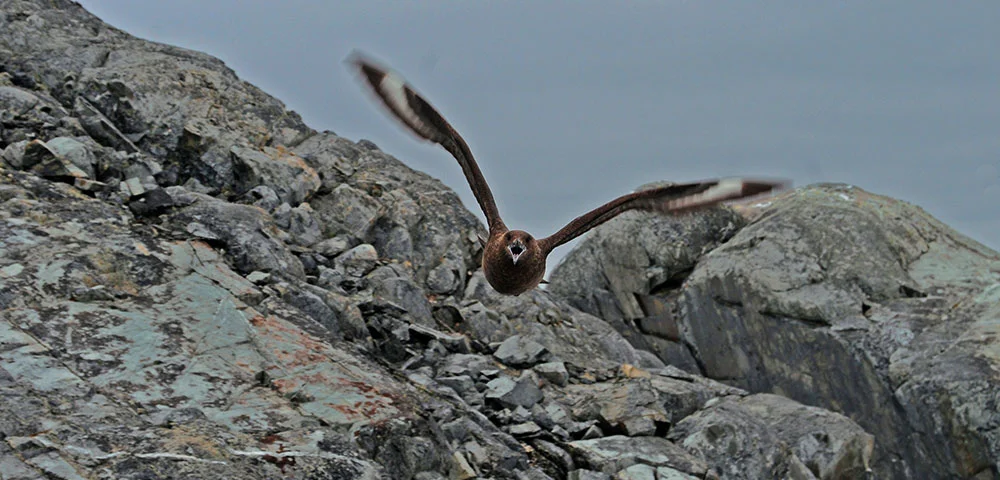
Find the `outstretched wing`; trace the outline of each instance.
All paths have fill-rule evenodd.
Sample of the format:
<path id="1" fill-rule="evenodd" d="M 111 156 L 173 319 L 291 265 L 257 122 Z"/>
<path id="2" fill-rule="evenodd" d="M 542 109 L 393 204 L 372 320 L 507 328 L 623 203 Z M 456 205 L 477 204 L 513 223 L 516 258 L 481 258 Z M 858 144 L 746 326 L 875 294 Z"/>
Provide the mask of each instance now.
<path id="1" fill-rule="evenodd" d="M 490 232 L 507 230 L 500 216 L 490 189 L 465 141 L 434 107 L 416 92 L 401 76 L 387 68 L 382 67 L 358 52 L 354 52 L 347 61 L 356 67 L 364 80 L 389 111 L 417 136 L 441 146 L 449 152 L 458 161 L 477 200 L 487 219 Z"/>
<path id="2" fill-rule="evenodd" d="M 557 247 L 575 238 L 622 213 L 631 210 L 643 210 L 674 214 L 695 210 L 727 201 L 770 193 L 785 187 L 785 182 L 749 180 L 743 179 L 725 179 L 683 184 L 677 184 L 645 190 L 621 196 L 575 219 L 551 236 L 540 240 L 540 247 L 547 254 Z"/>

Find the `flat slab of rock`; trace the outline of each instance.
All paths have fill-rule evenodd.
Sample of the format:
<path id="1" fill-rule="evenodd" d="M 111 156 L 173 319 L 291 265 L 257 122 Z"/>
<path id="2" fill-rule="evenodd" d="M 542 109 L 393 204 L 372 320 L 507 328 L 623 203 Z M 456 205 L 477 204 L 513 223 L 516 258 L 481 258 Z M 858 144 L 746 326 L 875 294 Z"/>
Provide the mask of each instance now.
<path id="1" fill-rule="evenodd" d="M 635 465 L 645 465 L 653 467 L 665 466 L 702 478 L 707 471 L 707 464 L 668 440 L 660 437 L 639 437 L 611 436 L 597 439 L 573 441 L 567 444 L 570 453 L 579 460 L 580 465 L 590 469 L 613 474 Z"/>
<path id="2" fill-rule="evenodd" d="M 500 362 L 513 367 L 529 367 L 544 360 L 548 355 L 548 351 L 545 347 L 529 338 L 519 335 L 514 335 L 503 341 L 493 354 Z"/>
<path id="3" fill-rule="evenodd" d="M 523 375 L 516 379 L 507 376 L 502 376 L 488 382 L 485 394 L 486 399 L 496 401 L 504 407 L 513 409 L 519 406 L 525 408 L 529 408 L 541 400 L 544 395 L 529 375 Z"/>

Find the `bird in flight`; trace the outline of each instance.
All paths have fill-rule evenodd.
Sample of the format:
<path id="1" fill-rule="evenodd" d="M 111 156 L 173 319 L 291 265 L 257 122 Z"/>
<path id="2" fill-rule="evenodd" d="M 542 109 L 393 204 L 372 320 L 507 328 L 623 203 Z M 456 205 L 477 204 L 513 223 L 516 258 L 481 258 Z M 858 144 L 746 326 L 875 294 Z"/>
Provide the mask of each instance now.
<path id="1" fill-rule="evenodd" d="M 486 217 L 489 234 L 484 245 L 482 264 L 486 279 L 495 290 L 503 294 L 518 295 L 534 288 L 542 282 L 549 252 L 626 211 L 640 210 L 674 214 L 695 210 L 727 201 L 771 193 L 785 186 L 784 182 L 762 180 L 732 179 L 710 180 L 691 183 L 666 185 L 621 196 L 574 219 L 551 236 L 539 239 L 524 231 L 508 229 L 498 211 L 493 195 L 466 142 L 435 108 L 419 94 L 397 73 L 380 65 L 356 51 L 346 61 L 357 69 L 362 79 L 391 113 L 409 130 L 421 138 L 440 145 L 458 161 L 481 209 Z"/>

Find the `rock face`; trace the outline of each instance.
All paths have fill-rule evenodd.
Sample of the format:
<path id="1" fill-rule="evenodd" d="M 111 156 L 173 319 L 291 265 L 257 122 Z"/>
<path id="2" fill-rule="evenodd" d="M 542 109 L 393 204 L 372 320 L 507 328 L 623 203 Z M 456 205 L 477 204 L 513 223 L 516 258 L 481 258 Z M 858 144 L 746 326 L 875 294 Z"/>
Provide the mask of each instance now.
<path id="1" fill-rule="evenodd" d="M 1000 473 L 1000 409 L 1000 255 L 953 231 L 915 206 L 842 185 L 821 185 L 792 191 L 763 210 L 761 218 L 697 261 L 691 273 L 682 281 L 636 289 L 631 278 L 690 265 L 635 265 L 619 259 L 606 238 L 631 238 L 650 234 L 637 224 L 609 224 L 573 252 L 553 275 L 552 287 L 579 308 L 590 312 L 619 311 L 629 339 L 666 331 L 680 332 L 673 343 L 689 351 L 702 374 L 753 392 L 770 392 L 846 414 L 875 436 L 875 468 L 885 476 L 895 478 L 935 477 L 992 478 Z M 632 310 L 638 299 L 653 313 Z M 601 257 L 610 267 L 593 260 Z"/>
<path id="2" fill-rule="evenodd" d="M 916 476 L 920 468 L 958 477 L 996 473 L 983 459 L 996 450 L 995 383 L 982 376 L 997 354 L 987 341 L 992 324 L 976 321 L 996 308 L 996 290 L 983 290 L 988 274 L 933 278 L 951 270 L 934 266 L 958 249 L 933 250 L 893 271 L 888 260 L 868 254 L 883 272 L 843 266 L 837 286 L 862 278 L 875 299 L 842 307 L 816 306 L 822 316 L 857 309 L 882 326 L 878 338 L 843 328 L 833 320 L 808 330 L 848 352 L 851 338 L 875 353 L 865 392 L 875 395 L 842 415 L 773 395 L 749 394 L 767 383 L 816 405 L 805 386 L 781 379 L 773 360 L 732 353 L 761 347 L 735 332 L 718 346 L 693 327 L 701 314 L 715 323 L 742 318 L 738 300 L 761 306 L 771 290 L 741 290 L 747 271 L 731 277 L 710 266 L 744 235 L 742 217 L 726 210 L 655 224 L 653 237 L 613 245 L 626 264 L 613 275 L 579 269 L 584 284 L 570 303 L 540 289 L 514 298 L 493 293 L 478 268 L 480 225 L 441 182 L 408 168 L 370 143 L 312 131 L 275 99 L 239 79 L 219 61 L 207 55 L 141 40 L 108 26 L 69 0 L 18 0 L 0 3 L 0 400 L 0 474 L 4 479 L 61 478 L 535 479 L 594 478 L 850 478 L 866 473 L 874 455 L 897 452 L 924 431 L 970 433 L 919 463 L 905 456 L 882 471 Z M 741 320 L 755 326 L 783 308 L 788 320 L 811 315 L 802 300 L 787 295 L 771 309 Z M 801 382 L 852 374 L 847 357 L 829 357 L 835 371 L 820 373 L 818 362 Z M 980 289 L 950 310 L 964 330 L 945 329 L 937 319 L 944 301 Z M 886 398 L 905 399 L 892 419 L 863 410 Z M 744 231 L 765 239 L 761 224 L 797 213 L 779 211 Z M 920 353 L 946 339 L 954 346 L 934 357 Z M 893 422 L 926 414 L 931 417 L 906 429 Z M 809 385 L 818 399 L 834 388 L 818 383 Z M 810 352 L 786 339 L 783 354 Z M 663 300 L 664 294 L 685 302 L 677 313 Z M 891 393 L 881 382 L 884 375 L 899 380 Z M 981 362 L 954 375 L 970 355 Z M 773 249 L 796 244 L 773 235 Z M 689 373 L 703 370 L 731 386 Z M 926 282 L 954 285 L 932 293 Z M 712 285 L 738 297 L 713 296 Z M 759 289 L 779 289 L 783 284 L 760 282 Z M 953 411 L 933 409 L 948 400 Z M 689 287 L 677 289 L 690 270 Z"/>

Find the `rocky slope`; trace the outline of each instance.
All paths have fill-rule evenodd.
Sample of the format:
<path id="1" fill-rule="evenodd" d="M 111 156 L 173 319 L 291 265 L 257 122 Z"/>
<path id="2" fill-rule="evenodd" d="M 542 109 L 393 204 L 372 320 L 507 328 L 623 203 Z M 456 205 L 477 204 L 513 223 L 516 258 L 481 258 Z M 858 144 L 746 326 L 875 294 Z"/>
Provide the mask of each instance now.
<path id="1" fill-rule="evenodd" d="M 762 368 L 770 352 L 735 333 L 722 346 L 682 326 L 703 316 L 753 326 L 768 314 L 735 311 L 736 301 L 709 309 L 716 297 L 708 290 L 690 290 L 684 305 L 702 305 L 680 321 L 661 303 L 693 267 L 713 286 L 744 277 L 710 267 L 745 236 L 772 235 L 773 248 L 794 248 L 794 238 L 781 238 L 768 221 L 796 215 L 775 209 L 767 219 L 745 227 L 746 220 L 725 209 L 682 219 L 641 244 L 678 256 L 641 272 L 659 288 L 621 283 L 609 290 L 598 275 L 570 291 L 570 302 L 540 290 L 516 298 L 493 293 L 476 267 L 482 228 L 448 188 L 381 152 L 372 144 L 308 128 L 278 101 L 239 79 L 218 60 L 200 53 L 145 41 L 110 27 L 69 0 L 21 0 L 0 2 L 0 476 L 3 478 L 855 478 L 874 468 L 884 474 L 917 475 L 925 465 L 902 456 L 895 462 L 883 459 L 899 450 L 901 429 L 835 404 L 798 398 L 813 407 L 766 391 L 797 398 L 806 387 L 795 388 Z M 966 464 L 944 453 L 926 461 L 933 472 L 986 478 L 997 470 L 979 460 L 982 452 L 995 452 L 997 439 L 984 435 L 954 446 L 971 454 Z M 960 432 L 977 421 L 987 434 L 996 425 L 987 402 L 974 411 L 969 393 L 956 393 L 953 411 L 905 433 L 919 439 L 923 428 Z M 890 356 L 906 338 L 911 346 L 961 336 L 989 367 L 988 322 L 972 338 L 967 330 L 938 332 L 938 338 L 886 336 L 876 351 Z M 912 373 L 904 380 L 915 414 L 930 412 L 941 397 L 936 383 Z M 888 298 L 864 310 L 884 323 L 933 329 L 933 312 L 896 317 Z M 956 348 L 952 357 L 909 358 L 909 372 L 942 373 L 968 359 Z M 758 375 L 753 382 L 725 369 L 737 349 L 759 363 L 738 362 Z M 643 332 L 631 328 L 641 298 L 647 310 L 660 308 Z M 894 363 L 872 363 L 871 392 Z M 868 273 L 884 285 L 899 279 L 898 271 Z M 609 281 L 626 278 L 631 266 L 601 274 Z M 972 316 L 972 305 L 989 304 L 987 296 L 955 308 Z M 780 288 L 755 290 L 755 299 L 771 299 Z M 817 382 L 824 377 L 814 371 L 817 397 L 833 388 Z M 963 276 L 971 293 L 986 279 Z M 936 271 L 928 255 L 922 280 Z M 996 391 L 986 378 L 979 393 Z M 798 280 L 798 269 L 777 270 Z M 906 283 L 912 291 L 925 291 L 920 283 Z"/>

